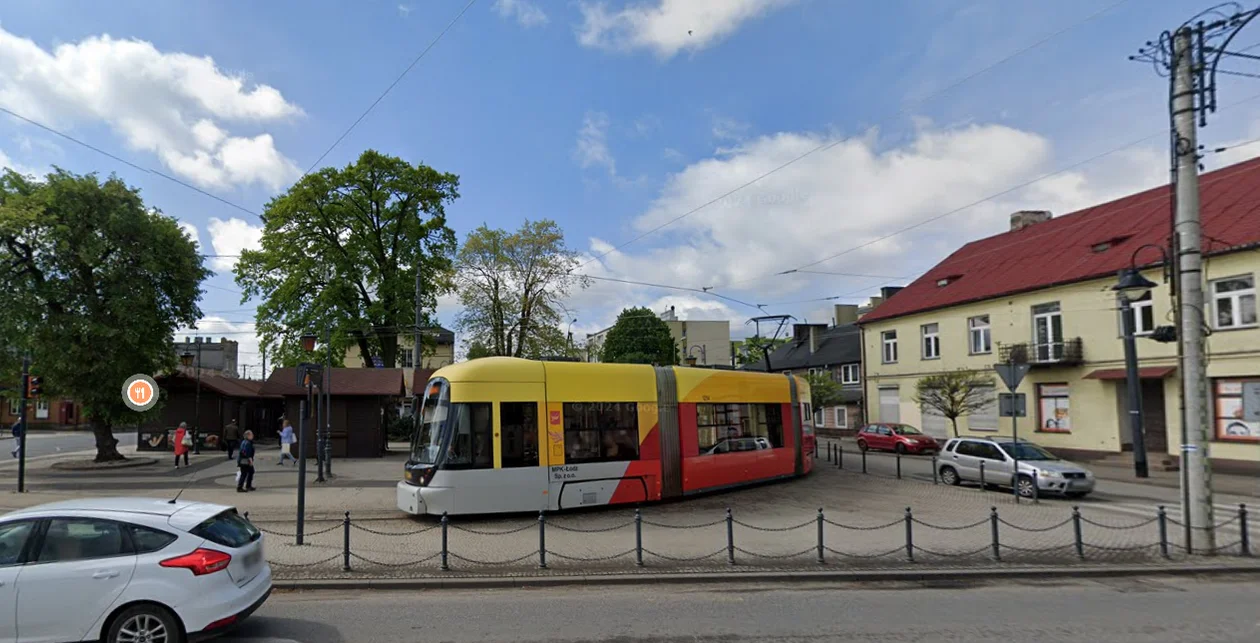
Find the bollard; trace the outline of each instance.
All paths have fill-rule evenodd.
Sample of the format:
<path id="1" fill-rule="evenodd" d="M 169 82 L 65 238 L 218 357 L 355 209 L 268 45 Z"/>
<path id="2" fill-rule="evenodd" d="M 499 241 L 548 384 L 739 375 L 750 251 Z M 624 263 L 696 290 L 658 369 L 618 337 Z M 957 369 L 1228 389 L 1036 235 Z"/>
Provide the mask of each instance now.
<path id="1" fill-rule="evenodd" d="M 896 455 L 896 478 L 901 480 L 902 476 L 901 459 L 901 454 L 898 452 Z"/>
<path id="2" fill-rule="evenodd" d="M 1169 558 L 1167 530 L 1167 519 L 1165 507 L 1161 504 L 1158 508 L 1158 519 L 1159 541 L 1161 554 L 1165 559 Z"/>
<path id="3" fill-rule="evenodd" d="M 979 462 L 979 483 L 982 491 L 987 489 L 985 474 L 986 469 L 984 461 Z"/>
<path id="4" fill-rule="evenodd" d="M 838 443 L 837 448 L 837 468 L 842 470 L 844 468 L 843 457 L 843 445 Z"/>
<path id="5" fill-rule="evenodd" d="M 1246 504 L 1240 503 L 1238 512 L 1241 533 L 1240 548 L 1241 556 L 1251 557 L 1248 518 Z"/>
<path id="6" fill-rule="evenodd" d="M 820 565 L 825 564 L 824 551 L 824 516 L 823 509 L 819 508 L 817 516 L 817 558 Z"/>
<path id="7" fill-rule="evenodd" d="M 635 510 L 635 527 L 636 549 L 636 565 L 642 567 L 643 563 L 642 532 L 641 529 L 642 525 L 641 512 L 640 508 Z"/>
<path id="8" fill-rule="evenodd" d="M 834 443 L 829 441 L 827 444 L 827 451 L 828 449 L 827 460 L 829 462 L 834 462 Z"/>
<path id="9" fill-rule="evenodd" d="M 862 473 L 865 474 L 867 473 L 867 452 L 864 448 L 862 451 L 861 449 L 862 469 Z"/>
<path id="10" fill-rule="evenodd" d="M 1034 469 L 1032 472 L 1032 495 L 1034 504 L 1039 504 L 1039 485 L 1038 472 Z"/>
<path id="11" fill-rule="evenodd" d="M 445 571 L 449 570 L 448 561 L 448 513 L 444 511 L 441 517 L 441 569 Z"/>
<path id="12" fill-rule="evenodd" d="M 1082 532 L 1081 517 L 1078 506 L 1074 506 L 1073 511 L 1072 518 L 1074 530 L 1075 547 L 1078 557 L 1084 561 L 1084 554 Z"/>
<path id="13" fill-rule="evenodd" d="M 912 528 L 913 520 L 911 508 L 907 507 L 905 510 L 905 518 L 906 548 L 908 560 L 914 563 L 913 544 L 913 530 Z"/>
<path id="14" fill-rule="evenodd" d="M 934 455 L 931 459 L 932 472 L 933 480 L 933 484 L 939 484 L 939 479 L 938 464 L 937 457 Z"/>
<path id="15" fill-rule="evenodd" d="M 247 511 L 245 512 L 244 513 L 244 517 L 247 522 L 248 522 L 250 513 Z"/>
<path id="16" fill-rule="evenodd" d="M 545 515 L 541 510 L 538 518 L 539 526 L 539 566 L 542 570 L 547 568 L 546 559 L 545 525 Z"/>
<path id="17" fill-rule="evenodd" d="M 999 517 L 996 507 L 992 505 L 991 510 L 990 519 L 992 542 L 992 549 L 994 560 L 998 562 L 1001 560 L 999 534 Z"/>
<path id="18" fill-rule="evenodd" d="M 736 565 L 733 535 L 733 516 L 730 508 L 726 508 L 726 513 L 727 541 L 728 559 L 728 563 L 731 565 Z"/>
<path id="19" fill-rule="evenodd" d="M 343 571 L 351 571 L 350 556 L 350 532 L 351 528 L 350 517 L 350 512 L 346 511 L 343 523 Z"/>

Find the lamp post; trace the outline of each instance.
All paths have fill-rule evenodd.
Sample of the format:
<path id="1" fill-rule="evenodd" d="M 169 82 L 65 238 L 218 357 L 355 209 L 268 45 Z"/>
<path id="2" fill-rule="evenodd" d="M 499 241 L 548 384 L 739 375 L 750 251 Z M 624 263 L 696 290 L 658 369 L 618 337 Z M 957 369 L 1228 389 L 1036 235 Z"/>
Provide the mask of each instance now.
<path id="1" fill-rule="evenodd" d="M 568 350 L 571 358 L 573 353 L 573 344 L 572 325 L 577 322 L 576 317 L 569 322 L 567 330 L 567 336 Z"/>
<path id="2" fill-rule="evenodd" d="M 1148 294 L 1157 284 L 1147 279 L 1133 266 L 1120 271 L 1118 283 L 1111 289 L 1116 292 L 1122 313 L 1122 321 L 1124 329 L 1124 347 L 1127 387 L 1129 421 L 1133 439 L 1133 451 L 1135 475 L 1139 478 L 1149 477 L 1142 413 L 1142 397 L 1136 350 L 1135 331 L 1135 316 L 1132 306 L 1132 302 L 1140 299 Z"/>
<path id="3" fill-rule="evenodd" d="M 308 397 L 308 408 L 313 408 L 313 413 L 315 432 L 315 442 L 317 466 L 317 477 L 316 482 L 326 482 L 325 476 L 324 459 L 325 452 L 324 448 L 327 437 L 321 426 L 324 413 L 322 401 L 323 383 L 323 374 L 321 369 L 319 387 L 322 393 L 318 404 L 313 397 L 313 388 L 316 384 L 313 376 L 307 377 Z M 303 334 L 301 338 L 301 345 L 304 351 L 309 353 L 315 351 L 317 336 L 313 334 Z M 315 371 L 311 370 L 307 372 L 313 374 Z M 306 454 L 302 453 L 304 459 Z"/>
<path id="4" fill-rule="evenodd" d="M 192 430 L 193 451 L 194 455 L 200 455 L 199 445 L 200 417 L 201 367 L 201 341 L 194 342 L 197 348 L 195 356 L 196 379 L 195 414 L 195 418 Z M 181 356 L 181 362 L 186 367 L 193 367 L 194 354 L 190 351 L 186 350 Z"/>
<path id="5" fill-rule="evenodd" d="M 707 365 L 707 346 L 703 344 L 698 344 L 696 345 L 692 345 L 688 347 L 686 354 L 687 361 L 689 366 L 694 366 L 696 363 L 696 358 L 692 356 L 692 353 L 695 348 L 700 348 L 700 361 Z"/>

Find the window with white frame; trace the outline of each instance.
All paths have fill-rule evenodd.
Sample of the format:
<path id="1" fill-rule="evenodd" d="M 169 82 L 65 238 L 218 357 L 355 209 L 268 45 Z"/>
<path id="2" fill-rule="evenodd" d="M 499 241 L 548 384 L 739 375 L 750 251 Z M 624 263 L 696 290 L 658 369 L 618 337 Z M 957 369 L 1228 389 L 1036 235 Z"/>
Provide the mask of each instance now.
<path id="1" fill-rule="evenodd" d="M 819 368 L 809 368 L 808 373 L 810 377 L 814 377 L 823 375 L 825 369 Z"/>
<path id="2" fill-rule="evenodd" d="M 1231 329 L 1255 326 L 1257 322 L 1256 295 L 1253 275 L 1244 275 L 1211 281 L 1211 288 L 1215 322 L 1214 327 L 1218 329 Z"/>
<path id="3" fill-rule="evenodd" d="M 853 364 L 845 364 L 841 366 L 841 384 L 860 384 L 860 364 L 855 363 Z"/>
<path id="4" fill-rule="evenodd" d="M 50 407 L 49 402 L 45 399 L 40 399 L 36 401 L 35 418 L 38 419 L 48 419 L 50 414 Z"/>
<path id="5" fill-rule="evenodd" d="M 10 398 L 9 401 L 9 414 L 15 417 L 19 416 L 21 411 L 21 406 L 20 399 L 16 398 Z"/>
<path id="6" fill-rule="evenodd" d="M 881 333 L 882 345 L 882 353 L 883 363 L 897 363 L 897 334 L 895 330 L 890 331 L 885 331 Z"/>
<path id="7" fill-rule="evenodd" d="M 1153 332 L 1155 324 L 1153 301 L 1149 292 L 1130 304 L 1131 313 L 1134 323 L 1134 335 L 1148 335 Z M 1121 312 L 1121 337 L 1124 333 L 1125 314 Z"/>
<path id="8" fill-rule="evenodd" d="M 922 355 L 923 359 L 938 359 L 940 355 L 939 328 L 937 323 L 923 325 L 921 328 L 922 338 Z"/>
<path id="9" fill-rule="evenodd" d="M 992 349 L 991 332 L 990 320 L 988 315 L 982 315 L 969 318 L 968 322 L 969 334 L 969 352 L 974 355 L 991 353 Z"/>
<path id="10" fill-rule="evenodd" d="M 848 424 L 847 419 L 848 414 L 847 411 L 847 407 L 840 406 L 835 408 L 835 423 L 837 428 L 847 428 Z"/>

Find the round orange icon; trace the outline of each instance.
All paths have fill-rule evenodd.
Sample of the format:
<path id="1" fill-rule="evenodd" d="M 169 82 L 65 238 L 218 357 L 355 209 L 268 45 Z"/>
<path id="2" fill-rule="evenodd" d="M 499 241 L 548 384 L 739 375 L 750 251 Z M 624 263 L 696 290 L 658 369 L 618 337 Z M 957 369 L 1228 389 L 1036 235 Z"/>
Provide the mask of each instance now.
<path id="1" fill-rule="evenodd" d="M 124 403 L 134 411 L 143 412 L 152 408 L 158 399 L 158 391 L 156 383 L 151 377 L 143 374 L 137 374 L 127 379 L 122 391 Z"/>

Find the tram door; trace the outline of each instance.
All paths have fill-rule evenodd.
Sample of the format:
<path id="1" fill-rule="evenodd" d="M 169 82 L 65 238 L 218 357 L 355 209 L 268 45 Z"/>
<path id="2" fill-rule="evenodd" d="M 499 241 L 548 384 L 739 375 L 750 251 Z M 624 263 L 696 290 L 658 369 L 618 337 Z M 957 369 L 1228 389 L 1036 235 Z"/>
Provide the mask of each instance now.
<path id="1" fill-rule="evenodd" d="M 546 453 L 539 445 L 545 445 L 544 417 L 545 413 L 544 386 L 540 383 L 515 383 L 511 385 L 497 385 L 493 397 L 498 398 L 493 415 L 494 438 L 493 442 L 494 474 L 486 477 L 492 483 L 479 491 L 490 496 L 479 499 L 481 505 L 489 504 L 510 511 L 539 511 L 548 507 Z"/>

